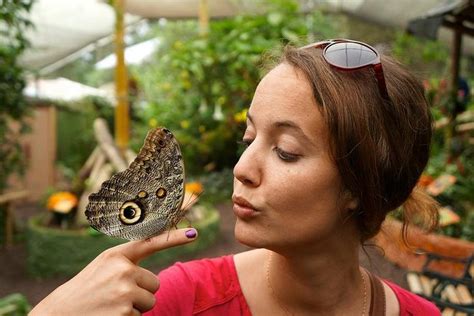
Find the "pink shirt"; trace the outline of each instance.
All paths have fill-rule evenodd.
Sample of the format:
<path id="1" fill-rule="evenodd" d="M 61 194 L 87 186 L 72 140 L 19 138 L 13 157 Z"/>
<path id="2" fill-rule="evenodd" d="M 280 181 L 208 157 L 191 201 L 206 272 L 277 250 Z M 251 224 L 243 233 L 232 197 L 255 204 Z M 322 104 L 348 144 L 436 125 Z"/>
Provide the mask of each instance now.
<path id="1" fill-rule="evenodd" d="M 159 273 L 160 288 L 155 295 L 157 300 L 154 308 L 143 315 L 165 316 L 190 315 L 208 316 L 215 315 L 239 315 L 250 316 L 251 313 L 240 287 L 234 262 L 233 255 L 218 258 L 197 260 L 185 263 L 178 263 Z M 419 315 L 441 315 L 439 311 L 434 304 L 394 284 L 384 280 L 394 292 L 398 299 L 400 307 L 400 316 Z"/>

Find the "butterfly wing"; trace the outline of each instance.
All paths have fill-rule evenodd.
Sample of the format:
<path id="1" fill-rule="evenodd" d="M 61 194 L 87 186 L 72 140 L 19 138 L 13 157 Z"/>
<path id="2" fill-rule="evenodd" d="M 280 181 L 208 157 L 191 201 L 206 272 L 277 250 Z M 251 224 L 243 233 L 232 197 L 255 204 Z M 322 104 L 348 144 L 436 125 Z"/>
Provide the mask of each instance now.
<path id="1" fill-rule="evenodd" d="M 99 192 L 91 194 L 89 198 L 89 203 L 86 209 L 86 215 L 92 227 L 110 236 L 118 237 L 133 240 L 145 239 L 159 234 L 177 223 L 185 215 L 181 208 L 184 197 L 184 164 L 178 142 L 169 130 L 162 128 L 158 128 L 149 132 L 137 157 L 125 171 L 116 174 L 103 183 Z"/>

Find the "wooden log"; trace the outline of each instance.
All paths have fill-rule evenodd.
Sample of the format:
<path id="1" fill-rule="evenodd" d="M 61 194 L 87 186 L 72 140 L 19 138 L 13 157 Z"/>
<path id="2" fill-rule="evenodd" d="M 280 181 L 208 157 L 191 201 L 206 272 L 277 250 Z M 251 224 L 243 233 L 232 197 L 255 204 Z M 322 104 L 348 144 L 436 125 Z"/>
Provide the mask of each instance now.
<path id="1" fill-rule="evenodd" d="M 104 153 L 100 150 L 98 155 L 87 180 L 89 182 L 88 185 L 90 188 L 90 182 L 97 178 L 97 176 L 102 168 L 106 162 L 106 157 Z"/>
<path id="2" fill-rule="evenodd" d="M 442 315 L 443 316 L 453 316 L 455 315 L 455 311 L 453 309 L 447 308 L 443 310 Z"/>
<path id="3" fill-rule="evenodd" d="M 128 165 L 129 165 L 133 162 L 137 155 L 135 152 L 130 149 L 127 149 L 125 153 L 125 155 Z"/>
<path id="4" fill-rule="evenodd" d="M 119 172 L 124 170 L 127 168 L 127 164 L 125 160 L 121 155 L 119 149 L 116 147 L 112 137 L 107 127 L 106 122 L 104 119 L 99 118 L 94 121 L 94 126 L 95 136 L 98 142 L 100 147 L 105 154 L 115 170 Z"/>
<path id="5" fill-rule="evenodd" d="M 460 301 L 457 294 L 456 289 L 453 284 L 450 284 L 446 286 L 444 290 L 446 293 L 448 300 L 452 303 L 456 304 L 460 304 Z"/>
<path id="6" fill-rule="evenodd" d="M 433 284 L 436 281 L 422 275 L 420 277 L 420 281 L 423 288 L 423 292 L 428 296 L 432 296 Z"/>
<path id="7" fill-rule="evenodd" d="M 18 191 L 3 193 L 5 194 L 0 195 L 0 204 L 1 204 L 24 198 L 28 197 L 29 191 L 25 190 L 22 191 Z"/>
<path id="8" fill-rule="evenodd" d="M 407 275 L 407 280 L 410 291 L 416 294 L 425 294 L 421 283 L 419 278 L 418 274 L 411 272 L 410 271 Z"/>
<path id="9" fill-rule="evenodd" d="M 127 168 L 127 164 L 123 158 L 120 155 L 118 148 L 115 146 L 110 144 L 104 143 L 105 144 L 101 144 L 101 148 L 107 157 L 109 159 L 107 159 L 112 165 L 117 172 L 119 172 L 123 171 Z"/>
<path id="10" fill-rule="evenodd" d="M 466 132 L 474 131 L 474 122 L 470 122 L 468 123 L 457 124 L 459 125 L 456 128 L 457 131 L 461 133 Z"/>
<path id="11" fill-rule="evenodd" d="M 458 296 L 459 299 L 462 304 L 474 304 L 473 295 L 465 285 L 461 284 L 459 284 L 456 288 Z"/>
<path id="12" fill-rule="evenodd" d="M 457 116 L 457 121 L 461 123 L 463 122 L 467 122 L 474 121 L 474 110 L 467 110 Z"/>
<path id="13" fill-rule="evenodd" d="M 15 224 L 14 213 L 13 208 L 11 203 L 18 200 L 28 197 L 29 193 L 26 189 L 22 191 L 17 191 L 5 193 L 0 196 L 0 204 L 5 205 L 5 246 L 9 246 L 13 244 L 13 237 L 15 229 Z"/>
<path id="14" fill-rule="evenodd" d="M 84 164 L 78 173 L 78 177 L 82 183 L 89 175 L 94 165 L 95 161 L 100 153 L 100 149 L 99 147 L 95 147 L 93 151 Z"/>
<path id="15" fill-rule="evenodd" d="M 99 143 L 103 143 L 114 144 L 114 141 L 112 135 L 111 135 L 106 123 L 105 119 L 99 118 L 97 118 L 94 122 L 94 130 L 96 139 Z"/>
<path id="16" fill-rule="evenodd" d="M 436 121 L 435 121 L 434 125 L 434 129 L 440 129 L 446 127 L 449 123 L 449 122 L 448 118 L 444 117 L 440 119 Z"/>

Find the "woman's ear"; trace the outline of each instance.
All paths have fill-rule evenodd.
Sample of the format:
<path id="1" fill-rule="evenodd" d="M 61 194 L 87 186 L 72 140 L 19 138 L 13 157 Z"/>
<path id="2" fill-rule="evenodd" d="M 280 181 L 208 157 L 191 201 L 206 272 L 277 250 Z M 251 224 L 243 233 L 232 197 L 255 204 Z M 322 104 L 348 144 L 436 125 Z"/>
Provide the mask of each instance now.
<path id="1" fill-rule="evenodd" d="M 347 210 L 354 211 L 358 209 L 360 204 L 359 198 L 354 195 L 353 193 L 348 190 L 345 190 L 343 194 L 344 203 L 346 211 Z"/>

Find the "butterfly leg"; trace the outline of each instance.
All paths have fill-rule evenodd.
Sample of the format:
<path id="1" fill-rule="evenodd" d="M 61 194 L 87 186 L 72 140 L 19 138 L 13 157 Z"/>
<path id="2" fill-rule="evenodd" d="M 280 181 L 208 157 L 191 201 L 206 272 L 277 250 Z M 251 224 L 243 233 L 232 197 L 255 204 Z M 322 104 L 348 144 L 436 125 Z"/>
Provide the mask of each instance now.
<path id="1" fill-rule="evenodd" d="M 192 219 L 188 217 L 188 213 L 189 214 L 187 211 L 183 218 L 187 221 L 187 225 L 190 229 L 192 226 Z"/>

